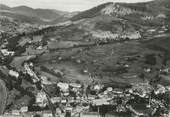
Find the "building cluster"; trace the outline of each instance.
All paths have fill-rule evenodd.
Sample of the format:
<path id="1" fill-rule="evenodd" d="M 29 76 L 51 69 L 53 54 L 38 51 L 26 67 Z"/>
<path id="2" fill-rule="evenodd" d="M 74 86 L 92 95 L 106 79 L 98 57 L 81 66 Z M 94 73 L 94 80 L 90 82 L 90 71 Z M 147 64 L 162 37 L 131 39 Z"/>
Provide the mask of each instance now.
<path id="1" fill-rule="evenodd" d="M 57 115 L 65 115 L 68 111 L 72 115 L 78 112 L 79 113 L 86 111 L 87 112 L 92 112 L 94 111 L 99 113 L 99 114 L 107 112 L 123 113 L 124 114 L 130 113 L 136 116 L 145 116 L 147 117 L 152 116 L 156 116 L 160 115 L 164 117 L 168 117 L 170 107 L 168 95 L 170 95 L 170 86 L 164 86 L 159 84 L 153 87 L 150 83 L 141 83 L 131 84 L 130 88 L 123 89 L 115 88 L 111 86 L 106 86 L 102 84 L 98 83 L 94 81 L 90 84 L 77 83 L 73 82 L 52 82 L 46 77 L 41 75 L 37 75 L 34 70 L 34 63 L 26 61 L 23 65 L 24 71 L 23 69 L 23 74 L 28 75 L 31 79 L 33 84 L 39 83 L 41 87 L 35 95 L 35 104 L 32 105 L 36 107 L 45 114 L 44 110 L 53 112 L 49 114 L 55 113 Z M 13 110 L 6 114 L 11 115 L 23 115 L 30 112 L 28 105 L 25 105 L 18 110 Z M 21 76 L 20 73 L 13 69 L 11 69 L 8 73 L 10 77 L 15 77 L 17 80 Z M 169 73 L 169 69 L 161 69 L 160 72 L 163 73 Z M 152 70 L 149 68 L 144 68 L 144 72 L 149 72 Z M 55 86 L 55 89 L 46 90 L 51 86 Z M 50 93 L 51 91 L 55 92 L 52 96 Z M 144 108 L 138 109 L 139 106 L 143 106 Z M 56 71 L 54 72 L 58 73 L 61 71 Z M 105 108 L 107 109 L 100 109 Z"/>
<path id="2" fill-rule="evenodd" d="M 40 25 L 38 25 L 34 24 L 34 25 L 26 23 L 22 23 L 13 19 L 13 18 L 6 16 L 0 16 L 0 23 L 1 21 L 0 25 L 1 29 L 0 30 L 0 37 L 6 38 L 7 37 L 14 37 L 18 35 L 18 34 L 29 33 L 35 31 L 37 31 L 38 30 Z"/>
<path id="3" fill-rule="evenodd" d="M 129 89 L 124 90 L 120 89 L 115 89 L 111 87 L 108 87 L 102 92 L 99 91 L 103 88 L 98 85 L 92 85 L 93 89 L 90 90 L 92 94 L 88 94 L 85 97 L 82 93 L 82 86 L 79 84 L 73 83 L 67 84 L 69 83 L 62 83 L 60 82 L 56 84 L 60 89 L 60 96 L 58 97 L 51 97 L 50 100 L 52 104 L 56 107 L 56 105 L 60 105 L 55 109 L 56 115 L 57 115 L 66 113 L 68 110 L 73 113 L 72 114 L 76 112 L 81 109 L 90 112 L 91 108 L 98 108 L 104 106 L 112 107 L 112 111 L 116 111 L 118 113 L 125 113 L 130 112 L 136 115 L 137 116 L 144 116 L 148 115 L 146 113 L 142 113 L 137 111 L 134 106 L 135 102 L 131 102 L 132 100 L 134 101 L 139 100 L 139 102 L 136 102 L 142 105 L 142 101 L 144 100 L 146 108 L 152 110 L 150 114 L 152 116 L 153 116 L 159 112 L 157 111 L 161 111 L 161 107 L 165 111 L 166 111 L 166 103 L 162 100 L 155 99 L 151 94 L 152 91 L 154 91 L 152 94 L 156 96 L 165 94 L 166 92 L 170 91 L 170 87 L 164 87 L 160 85 L 159 84 L 155 90 L 153 90 L 149 84 L 136 84 Z M 37 93 L 36 98 L 36 105 L 42 108 L 45 108 L 48 104 L 47 94 L 42 91 L 41 91 Z M 19 111 L 14 110 L 13 109 L 12 114 L 17 115 L 18 112 L 28 112 L 28 108 L 26 107 L 22 107 Z M 168 110 L 167 112 L 160 112 L 159 114 L 161 113 L 163 117 L 168 117 Z M 98 110 L 99 113 L 104 110 Z M 94 90 L 96 94 L 94 96 Z M 45 113 L 46 115 L 49 113 Z"/>
<path id="4" fill-rule="evenodd" d="M 14 51 L 10 51 L 7 49 L 1 49 L 1 54 L 2 52 L 3 56 L 12 56 L 16 53 Z"/>
<path id="5" fill-rule="evenodd" d="M 166 102 L 170 100 L 169 99 L 165 99 L 165 95 L 169 93 L 170 93 L 170 86 L 161 86 L 163 85 L 152 86 L 148 83 L 142 83 L 132 84 L 130 88 L 124 89 L 115 88 L 111 87 L 107 87 L 101 84 L 93 82 L 93 83 L 87 86 L 84 84 L 76 83 L 58 82 L 46 84 L 43 84 L 43 80 L 45 80 L 45 79 L 49 82 L 46 78 L 42 76 L 39 79 L 38 77 L 31 68 L 33 66 L 30 62 L 30 64 L 25 63 L 24 66 L 27 72 L 36 82 L 41 81 L 42 81 L 42 85 L 41 83 L 42 88 L 35 96 L 35 100 L 36 100 L 34 105 L 42 109 L 42 110 L 48 107 L 53 112 L 57 115 L 61 115 L 65 114 L 69 111 L 72 115 L 78 112 L 80 113 L 85 110 L 88 112 L 93 111 L 94 108 L 97 108 L 97 113 L 101 113 L 106 110 L 101 109 L 102 106 L 102 108 L 106 108 L 107 106 L 106 112 L 113 112 L 111 111 L 118 113 L 131 113 L 138 117 L 141 116 L 147 116 L 145 117 L 162 115 L 164 117 L 168 117 L 168 114 L 169 104 Z M 48 92 L 47 92 L 45 87 L 47 87 L 51 85 L 56 85 L 56 88 L 57 87 L 55 96 L 49 96 Z M 10 113 L 16 115 L 17 112 L 21 113 L 25 113 L 29 112 L 29 111 L 28 107 L 23 106 L 19 111 L 14 110 Z M 141 105 L 145 107 L 146 110 L 150 110 L 150 114 L 146 113 L 143 109 L 143 113 L 141 113 L 142 108 L 139 112 L 136 108 L 137 105 Z M 18 74 L 14 71 L 9 70 L 9 74 L 13 76 L 18 77 Z M 82 110 L 83 111 L 78 111 L 78 110 Z"/>
<path id="6" fill-rule="evenodd" d="M 117 33 L 113 34 L 112 32 L 108 31 L 93 31 L 91 32 L 94 39 L 99 41 L 106 42 L 112 41 L 115 40 L 132 40 L 141 39 L 142 37 L 139 31 L 134 31 L 118 34 Z"/>

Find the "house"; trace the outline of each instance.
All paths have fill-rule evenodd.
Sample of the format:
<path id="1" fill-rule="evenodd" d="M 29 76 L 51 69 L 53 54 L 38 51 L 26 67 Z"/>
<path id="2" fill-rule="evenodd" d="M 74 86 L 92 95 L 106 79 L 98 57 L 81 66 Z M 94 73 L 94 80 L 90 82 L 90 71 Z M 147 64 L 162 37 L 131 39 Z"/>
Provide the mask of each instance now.
<path id="1" fill-rule="evenodd" d="M 28 64 L 26 63 L 25 62 L 24 67 L 25 69 L 28 74 L 33 77 L 34 75 L 34 74 L 31 69 L 30 69 Z"/>
<path id="2" fill-rule="evenodd" d="M 61 102 L 62 104 L 66 104 L 67 102 L 67 100 L 66 99 L 62 99 Z"/>
<path id="3" fill-rule="evenodd" d="M 161 13 L 157 15 L 156 18 L 161 19 L 166 19 L 167 17 L 165 14 Z"/>
<path id="4" fill-rule="evenodd" d="M 144 70 L 146 73 L 150 73 L 151 72 L 151 68 L 144 68 Z"/>
<path id="5" fill-rule="evenodd" d="M 33 70 L 32 72 L 32 68 L 31 70 L 29 66 L 26 62 L 24 65 L 24 67 L 25 69 L 28 74 L 32 77 L 33 77 L 33 79 L 34 83 L 40 80 L 34 72 Z"/>
<path id="6" fill-rule="evenodd" d="M 64 92 L 68 91 L 69 87 L 70 86 L 66 83 L 61 83 L 60 81 L 57 85 L 60 89 L 60 90 Z"/>
<path id="7" fill-rule="evenodd" d="M 95 85 L 94 88 L 94 90 L 100 90 L 100 85 Z"/>
<path id="8" fill-rule="evenodd" d="M 160 94 L 164 94 L 166 92 L 166 88 L 165 87 L 161 85 L 157 85 L 157 87 L 154 91 L 154 92 L 156 95 Z"/>
<path id="9" fill-rule="evenodd" d="M 97 84 L 93 86 L 92 90 L 99 91 L 105 86 L 98 84 Z"/>
<path id="10" fill-rule="evenodd" d="M 66 107 L 65 109 L 66 111 L 70 111 L 70 112 L 74 109 L 71 107 Z"/>
<path id="11" fill-rule="evenodd" d="M 163 30 L 159 30 L 158 33 L 161 33 L 159 34 L 166 32 Z"/>
<path id="12" fill-rule="evenodd" d="M 52 113 L 43 113 L 43 116 L 41 117 L 53 117 Z"/>
<path id="13" fill-rule="evenodd" d="M 20 112 L 23 113 L 28 112 L 28 107 L 26 106 L 22 107 L 21 106 Z"/>
<path id="14" fill-rule="evenodd" d="M 116 88 L 116 90 L 115 88 L 112 92 L 116 94 L 123 94 L 123 90 L 121 89 Z"/>
<path id="15" fill-rule="evenodd" d="M 74 83 L 70 83 L 69 85 L 74 88 L 81 88 L 81 84 Z"/>
<path id="16" fill-rule="evenodd" d="M 35 49 L 39 50 L 42 50 L 43 48 L 44 47 L 40 46 Z"/>
<path id="17" fill-rule="evenodd" d="M 19 73 L 15 71 L 11 70 L 9 70 L 9 75 L 13 77 L 18 78 L 19 77 Z"/>
<path id="18" fill-rule="evenodd" d="M 97 97 L 95 95 L 88 95 L 88 100 L 93 100 Z"/>
<path id="19" fill-rule="evenodd" d="M 156 29 L 148 29 L 147 32 L 152 33 L 156 32 Z"/>
<path id="20" fill-rule="evenodd" d="M 41 76 L 41 78 L 42 82 L 41 80 L 42 84 L 51 85 L 53 83 L 49 81 L 47 77 L 43 76 Z"/>
<path id="21" fill-rule="evenodd" d="M 63 95 L 65 96 L 69 96 L 69 92 L 64 92 Z"/>
<path id="22" fill-rule="evenodd" d="M 8 49 L 1 49 L 1 53 L 5 56 L 10 56 L 8 55 L 12 56 L 16 53 L 13 51 L 8 51 Z"/>
<path id="23" fill-rule="evenodd" d="M 140 19 L 144 20 L 153 20 L 155 18 L 152 16 L 145 16 Z"/>
<path id="24" fill-rule="evenodd" d="M 45 107 L 47 104 L 47 98 L 45 92 L 39 92 L 36 96 L 36 103 L 41 107 Z"/>
<path id="25" fill-rule="evenodd" d="M 127 33 L 122 35 L 121 38 L 126 39 L 130 39 L 131 40 L 136 39 L 140 39 L 142 37 L 139 31 L 136 31 L 132 32 L 127 32 Z"/>
<path id="26" fill-rule="evenodd" d="M 56 113 L 59 115 L 61 115 L 62 112 L 60 108 L 56 108 Z"/>
<path id="27" fill-rule="evenodd" d="M 12 110 L 12 115 L 20 115 L 20 110 Z"/>
<path id="28" fill-rule="evenodd" d="M 50 99 L 53 104 L 55 103 L 59 103 L 61 99 L 59 98 L 61 97 L 53 97 Z"/>
<path id="29" fill-rule="evenodd" d="M 110 101 L 109 103 L 108 99 L 104 99 L 106 98 L 102 99 L 98 99 L 92 100 L 92 104 L 96 106 L 106 105 L 110 105 Z"/>
<path id="30" fill-rule="evenodd" d="M 42 102 L 47 99 L 46 96 L 45 92 L 39 92 L 36 96 L 36 101 L 37 103 Z"/>
<path id="31" fill-rule="evenodd" d="M 107 90 L 109 92 L 113 91 L 113 88 L 112 87 L 108 87 Z"/>
<path id="32" fill-rule="evenodd" d="M 83 69 L 83 73 L 87 74 L 88 72 L 89 71 L 85 69 L 84 71 Z"/>
<path id="33" fill-rule="evenodd" d="M 62 77 L 63 75 L 64 77 L 64 73 L 60 70 L 57 69 L 53 70 L 56 75 L 57 73 L 57 75 Z"/>
<path id="34" fill-rule="evenodd" d="M 168 68 L 164 68 L 166 69 L 161 69 L 160 72 L 167 73 L 169 73 L 170 71 L 170 69 Z"/>
<path id="35" fill-rule="evenodd" d="M 21 54 L 24 55 L 38 55 L 44 53 L 42 52 L 46 52 L 46 48 L 41 48 L 43 49 L 40 48 L 41 46 L 38 47 L 38 49 L 33 46 L 29 46 L 28 48 L 27 46 L 25 53 Z"/>
<path id="36" fill-rule="evenodd" d="M 153 91 L 153 87 L 152 89 L 151 84 L 150 86 L 148 82 L 146 83 L 142 83 L 134 84 L 132 85 L 132 89 L 129 90 L 129 93 L 140 97 L 143 98 L 149 98 L 149 94 Z"/>

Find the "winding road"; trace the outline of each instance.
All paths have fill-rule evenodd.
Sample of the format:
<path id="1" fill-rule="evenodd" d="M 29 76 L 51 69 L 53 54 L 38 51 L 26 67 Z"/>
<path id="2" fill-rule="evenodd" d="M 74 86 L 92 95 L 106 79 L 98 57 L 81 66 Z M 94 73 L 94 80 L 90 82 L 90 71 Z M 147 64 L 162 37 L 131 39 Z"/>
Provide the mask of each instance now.
<path id="1" fill-rule="evenodd" d="M 4 111 L 6 106 L 7 96 L 7 91 L 4 81 L 3 82 L 0 78 L 0 115 L 2 115 Z"/>

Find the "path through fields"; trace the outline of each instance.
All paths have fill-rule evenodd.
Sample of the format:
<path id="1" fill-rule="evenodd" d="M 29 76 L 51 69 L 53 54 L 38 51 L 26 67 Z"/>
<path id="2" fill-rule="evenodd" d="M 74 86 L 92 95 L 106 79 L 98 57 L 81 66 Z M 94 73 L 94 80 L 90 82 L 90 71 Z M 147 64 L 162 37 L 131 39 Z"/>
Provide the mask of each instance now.
<path id="1" fill-rule="evenodd" d="M 7 91 L 4 81 L 3 82 L 0 78 L 0 115 L 3 114 L 3 113 L 5 109 L 7 98 Z"/>

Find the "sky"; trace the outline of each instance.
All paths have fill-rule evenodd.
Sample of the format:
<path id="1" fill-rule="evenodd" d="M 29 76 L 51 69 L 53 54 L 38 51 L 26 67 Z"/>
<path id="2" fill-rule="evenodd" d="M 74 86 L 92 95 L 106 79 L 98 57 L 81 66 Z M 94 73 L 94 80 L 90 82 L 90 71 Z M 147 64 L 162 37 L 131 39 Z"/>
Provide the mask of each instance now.
<path id="1" fill-rule="evenodd" d="M 2 5 L 3 4 L 10 6 L 11 7 L 13 7 L 23 5 L 28 6 L 34 8 L 40 8 L 55 9 L 59 10 L 72 12 L 75 11 L 81 11 L 86 10 L 103 3 L 108 2 L 126 2 L 130 3 L 141 2 L 146 2 L 151 0 L 0 0 Z"/>

